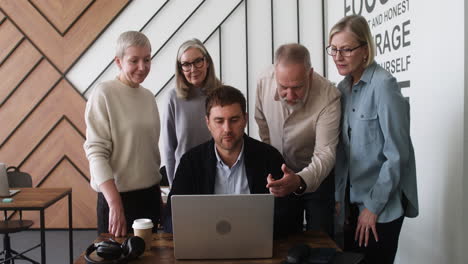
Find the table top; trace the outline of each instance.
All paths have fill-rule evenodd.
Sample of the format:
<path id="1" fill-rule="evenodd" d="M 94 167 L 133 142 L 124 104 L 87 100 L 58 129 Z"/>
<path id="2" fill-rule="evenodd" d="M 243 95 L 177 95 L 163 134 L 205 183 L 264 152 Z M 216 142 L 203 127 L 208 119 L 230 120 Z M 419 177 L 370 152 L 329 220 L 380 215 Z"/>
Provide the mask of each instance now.
<path id="1" fill-rule="evenodd" d="M 65 196 L 72 192 L 72 188 L 13 188 L 16 189 L 20 189 L 20 192 L 11 197 L 13 201 L 8 203 L 0 202 L 0 210 L 38 210 L 43 209 L 48 207 Z"/>
<path id="2" fill-rule="evenodd" d="M 174 257 L 174 249 L 173 245 L 172 234 L 162 233 L 153 234 L 151 250 L 146 252 L 136 260 L 135 260 L 130 263 L 139 264 L 145 264 L 156 263 L 160 264 L 179 263 L 195 264 L 206 263 L 233 264 L 245 263 L 254 264 L 278 264 L 282 262 L 287 255 L 288 250 L 293 246 L 300 243 L 305 243 L 314 248 L 335 248 L 340 251 L 336 243 L 323 232 L 311 231 L 306 231 L 304 233 L 293 235 L 283 239 L 274 240 L 273 258 L 265 259 L 224 260 L 176 260 Z M 103 234 L 97 238 L 95 242 L 98 242 L 111 237 L 109 234 Z M 84 253 L 75 262 L 75 264 L 85 264 Z M 117 238 L 116 241 L 121 242 L 125 239 L 123 238 Z M 98 259 L 99 257 L 95 256 L 93 252 L 93 259 Z"/>

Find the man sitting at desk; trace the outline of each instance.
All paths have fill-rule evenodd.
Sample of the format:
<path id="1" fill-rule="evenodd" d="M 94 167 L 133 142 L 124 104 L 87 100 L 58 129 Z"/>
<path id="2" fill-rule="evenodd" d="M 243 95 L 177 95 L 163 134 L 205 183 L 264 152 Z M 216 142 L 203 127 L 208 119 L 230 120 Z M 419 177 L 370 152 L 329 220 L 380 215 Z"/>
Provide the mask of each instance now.
<path id="1" fill-rule="evenodd" d="M 274 179 L 280 179 L 283 175 L 281 167 L 284 163 L 284 159 L 274 147 L 256 140 L 243 133 L 247 123 L 246 101 L 242 93 L 238 90 L 229 86 L 222 86 L 209 94 L 206 100 L 206 123 L 212 136 L 211 140 L 192 149 L 183 155 L 178 166 L 168 200 L 164 226 L 165 232 L 172 232 L 171 205 L 171 196 L 185 194 L 249 194 L 268 193 L 267 178 L 270 173 Z M 302 223 L 296 218 L 301 216 L 297 203 L 297 199 L 293 193 L 287 196 L 275 198 L 275 217 L 274 222 L 275 235 L 300 231 L 302 227 L 296 223 Z"/>

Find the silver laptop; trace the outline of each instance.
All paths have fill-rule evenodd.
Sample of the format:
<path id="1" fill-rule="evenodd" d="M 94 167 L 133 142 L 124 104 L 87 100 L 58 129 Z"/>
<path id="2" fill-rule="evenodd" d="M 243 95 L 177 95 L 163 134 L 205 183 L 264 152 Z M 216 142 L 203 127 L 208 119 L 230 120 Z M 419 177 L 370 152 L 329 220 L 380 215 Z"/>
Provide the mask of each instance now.
<path id="1" fill-rule="evenodd" d="M 271 258 L 273 250 L 274 197 L 269 194 L 250 194 L 246 195 L 175 195 L 171 197 L 174 249 L 175 259 L 216 259 L 249 258 Z"/>

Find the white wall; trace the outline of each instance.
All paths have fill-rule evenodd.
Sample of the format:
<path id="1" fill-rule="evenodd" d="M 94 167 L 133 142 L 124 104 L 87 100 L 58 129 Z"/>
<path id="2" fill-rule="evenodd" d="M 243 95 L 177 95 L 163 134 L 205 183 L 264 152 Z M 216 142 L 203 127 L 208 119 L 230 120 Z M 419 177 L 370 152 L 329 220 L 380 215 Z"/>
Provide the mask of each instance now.
<path id="1" fill-rule="evenodd" d="M 468 36 L 465 32 L 464 37 L 464 68 L 465 72 L 464 77 L 464 90 L 465 94 L 464 99 L 465 104 L 464 119 L 464 151 L 463 155 L 464 159 L 463 179 L 463 190 L 468 190 L 468 179 L 466 176 L 468 173 L 468 138 L 466 135 L 468 132 L 468 102 L 468 83 Z M 465 192 L 463 196 L 463 223 L 468 223 L 468 193 Z M 464 227 L 462 232 L 463 238 L 463 244 L 462 252 L 468 252 L 468 228 Z M 468 4 L 464 3 L 464 16 L 465 20 L 464 27 L 464 32 L 468 31 Z M 463 255 L 458 258 L 462 259 Z"/>
<path id="2" fill-rule="evenodd" d="M 464 63 L 462 59 L 453 59 L 446 50 L 449 42 L 450 48 L 458 51 L 456 57 L 464 58 L 464 0 L 452 0 L 441 2 L 413 2 L 415 43 L 414 56 L 414 73 L 410 96 L 412 109 L 412 132 L 417 157 L 418 183 L 421 215 L 414 220 L 408 221 L 403 228 L 400 246 L 400 263 L 406 263 L 410 260 L 418 260 L 418 263 L 464 263 L 464 259 L 462 247 L 464 222 L 462 218 L 463 206 L 463 165 L 464 115 Z"/>
<path id="3" fill-rule="evenodd" d="M 420 216 L 414 219 L 405 218 L 400 239 L 396 263 L 467 263 L 463 256 L 464 226 L 468 219 L 466 213 L 467 206 L 463 204 L 468 200 L 463 198 L 463 184 L 468 185 L 463 179 L 465 173 L 463 164 L 466 160 L 465 153 L 467 146 L 462 144 L 465 140 L 465 131 L 468 126 L 464 116 L 465 106 L 465 89 L 464 76 L 466 69 L 462 58 L 466 58 L 466 50 L 464 19 L 466 13 L 463 0 L 433 1 L 415 1 L 393 0 L 385 1 L 375 0 L 336 0 L 328 2 L 328 24 L 330 28 L 343 15 L 345 6 L 355 5 L 355 10 L 360 10 L 360 4 L 364 3 L 362 15 L 369 19 L 402 2 L 409 2 L 409 10 L 390 21 L 371 28 L 374 34 L 382 33 L 385 29 L 390 30 L 410 19 L 408 39 L 412 44 L 408 46 L 376 57 L 377 62 L 411 55 L 411 61 L 407 71 L 394 74 L 400 80 L 411 80 L 411 87 L 402 89 L 403 94 L 409 97 L 411 106 L 411 133 L 416 154 L 420 211 Z M 337 81 L 342 79 L 337 73 L 330 58 L 329 62 L 329 77 L 333 80 Z M 370 5 L 376 4 L 374 12 L 370 15 L 365 8 L 366 1 Z"/>

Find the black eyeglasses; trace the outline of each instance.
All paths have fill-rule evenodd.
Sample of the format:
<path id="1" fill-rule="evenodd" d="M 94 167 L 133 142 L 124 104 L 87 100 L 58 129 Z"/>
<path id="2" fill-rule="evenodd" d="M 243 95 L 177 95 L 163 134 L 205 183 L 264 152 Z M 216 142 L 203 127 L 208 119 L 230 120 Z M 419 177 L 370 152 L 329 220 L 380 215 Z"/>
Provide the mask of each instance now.
<path id="1" fill-rule="evenodd" d="M 362 44 L 354 48 L 350 48 L 338 49 L 335 47 L 330 46 L 326 47 L 326 51 L 328 55 L 332 56 L 336 56 L 339 52 L 342 57 L 347 57 L 351 56 L 353 51 L 363 46 L 367 45 L 367 43 L 364 44 Z"/>
<path id="2" fill-rule="evenodd" d="M 192 67 L 192 65 L 196 68 L 201 68 L 204 64 L 205 59 L 204 57 L 200 57 L 191 62 L 185 62 L 181 64 L 181 68 L 184 72 L 188 72 L 191 71 Z"/>

